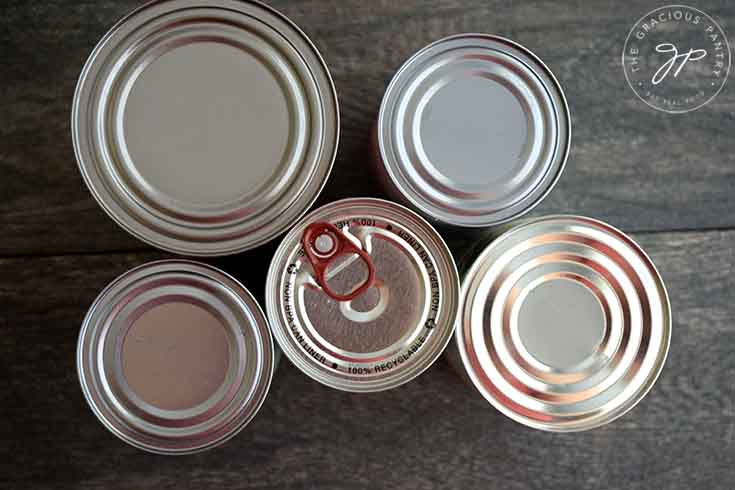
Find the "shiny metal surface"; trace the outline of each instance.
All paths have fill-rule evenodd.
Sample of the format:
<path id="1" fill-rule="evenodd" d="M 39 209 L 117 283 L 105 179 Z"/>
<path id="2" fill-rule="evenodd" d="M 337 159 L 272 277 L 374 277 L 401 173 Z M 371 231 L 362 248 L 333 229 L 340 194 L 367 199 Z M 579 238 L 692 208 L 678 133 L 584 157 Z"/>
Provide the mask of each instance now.
<path id="1" fill-rule="evenodd" d="M 382 102 L 376 128 L 377 150 L 389 185 L 395 194 L 427 216 L 442 223 L 466 227 L 485 227 L 501 224 L 528 212 L 550 191 L 560 176 L 568 154 L 571 131 L 569 110 L 560 85 L 545 65 L 532 53 L 520 45 L 504 38 L 482 34 L 462 34 L 437 41 L 418 52 L 403 65 L 391 81 Z"/>
<path id="2" fill-rule="evenodd" d="M 78 82 L 72 113 L 72 134 L 77 159 L 86 184 L 104 210 L 127 231 L 154 246 L 177 253 L 205 256 L 229 254 L 251 249 L 281 233 L 306 211 L 325 184 L 335 157 L 339 130 L 339 114 L 335 90 L 326 66 L 310 39 L 284 16 L 258 2 L 230 0 L 168 0 L 151 2 L 130 14 L 110 30 L 90 55 Z"/>
<path id="3" fill-rule="evenodd" d="M 507 232 L 485 249 L 467 273 L 463 283 L 456 338 L 462 361 L 471 380 L 483 396 L 507 416 L 530 427 L 551 431 L 576 431 L 590 429 L 608 423 L 633 408 L 651 388 L 663 367 L 669 347 L 671 331 L 671 311 L 665 287 L 653 264 L 637 244 L 623 233 L 604 223 L 587 218 L 570 216 L 553 216 L 530 221 Z"/>
<path id="4" fill-rule="evenodd" d="M 457 270 L 451 255 L 442 239 L 430 225 L 416 214 L 394 203 L 370 198 L 355 198 L 335 202 L 313 212 L 289 232 L 274 257 L 269 271 L 266 288 L 266 306 L 274 336 L 284 352 L 297 367 L 314 379 L 330 387 L 352 392 L 372 392 L 394 388 L 413 379 L 430 366 L 443 351 L 452 335 L 459 300 L 459 283 Z M 337 301 L 328 296 L 317 284 L 300 241 L 307 226 L 315 222 L 331 222 L 350 240 L 367 252 L 375 267 L 375 282 L 367 291 L 350 301 Z M 329 286 L 336 290 L 347 291 L 364 281 L 367 272 L 364 262 L 353 253 L 328 271 Z"/>
<path id="5" fill-rule="evenodd" d="M 110 284 L 97 298 L 86 315 L 80 332 L 77 354 L 77 369 L 83 391 L 92 411 L 107 428 L 122 440 L 140 449 L 163 454 L 186 454 L 211 448 L 231 438 L 248 424 L 262 405 L 269 388 L 274 368 L 274 346 L 264 314 L 249 292 L 233 278 L 210 266 L 188 261 L 169 260 L 149 263 L 125 273 Z M 147 393 L 132 388 L 140 384 L 126 378 L 130 371 L 124 351 L 127 337 L 142 316 L 156 308 L 176 303 L 185 303 L 215 317 L 224 331 L 228 346 L 224 352 L 230 352 L 223 380 L 212 394 L 190 406 L 168 406 L 150 400 Z M 174 388 L 201 380 L 179 378 Z M 167 349 L 172 349 L 176 343 L 173 337 Z M 145 367 L 134 366 L 139 372 Z M 159 391 L 170 388 L 158 386 Z"/>

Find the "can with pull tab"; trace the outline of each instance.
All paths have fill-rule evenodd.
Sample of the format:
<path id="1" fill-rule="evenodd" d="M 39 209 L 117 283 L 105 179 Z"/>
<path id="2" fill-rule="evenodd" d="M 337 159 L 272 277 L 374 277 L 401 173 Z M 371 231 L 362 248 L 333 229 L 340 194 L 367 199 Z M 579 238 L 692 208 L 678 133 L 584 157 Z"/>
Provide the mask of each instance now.
<path id="1" fill-rule="evenodd" d="M 330 387 L 353 392 L 374 392 L 393 388 L 409 381 L 427 369 L 441 354 L 452 336 L 459 299 L 459 282 L 456 267 L 448 248 L 435 230 L 421 217 L 399 205 L 378 199 L 355 198 L 329 204 L 311 213 L 287 235 L 277 251 L 269 269 L 266 288 L 266 306 L 274 336 L 283 351 L 296 366 L 312 378 Z"/>

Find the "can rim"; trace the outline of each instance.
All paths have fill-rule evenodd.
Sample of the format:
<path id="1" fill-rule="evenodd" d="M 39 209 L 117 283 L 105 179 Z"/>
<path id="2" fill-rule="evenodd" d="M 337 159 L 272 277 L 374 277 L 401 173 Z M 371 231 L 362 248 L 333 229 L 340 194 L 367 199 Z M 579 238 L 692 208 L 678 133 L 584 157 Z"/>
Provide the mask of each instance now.
<path id="1" fill-rule="evenodd" d="M 393 76 L 387 87 L 380 106 L 376 127 L 376 132 L 381 163 L 393 185 L 398 189 L 402 190 L 404 186 L 386 156 L 384 133 L 378 129 L 385 125 L 386 113 L 388 109 L 388 96 L 393 91 L 403 75 L 417 58 L 438 45 L 453 40 L 465 38 L 477 38 L 490 40 L 505 44 L 520 51 L 534 61 L 538 66 L 549 78 L 562 103 L 561 111 L 566 121 L 565 129 L 567 138 L 560 139 L 558 143 L 564 146 L 563 150 L 558 154 L 560 162 L 551 179 L 545 184 L 546 188 L 537 197 L 521 210 L 513 215 L 502 219 L 488 219 L 481 221 L 467 221 L 448 213 L 441 216 L 436 216 L 434 211 L 421 200 L 409 193 L 401 191 L 401 195 L 413 206 L 434 220 L 454 226 L 469 228 L 485 228 L 492 226 L 502 225 L 524 216 L 538 206 L 556 186 L 567 164 L 571 146 L 572 129 L 570 108 L 564 90 L 555 75 L 537 55 L 525 46 L 508 38 L 499 35 L 477 32 L 469 32 L 451 35 L 432 42 L 411 55 L 400 67 Z"/>
<path id="2" fill-rule="evenodd" d="M 670 349 L 672 332 L 672 309 L 669 295 L 661 274 L 652 259 L 634 239 L 618 228 L 601 220 L 581 215 L 571 214 L 553 214 L 546 216 L 530 219 L 504 232 L 485 248 L 474 261 L 464 276 L 462 283 L 460 297 L 460 305 L 455 328 L 455 339 L 463 366 L 474 387 L 490 404 L 508 418 L 530 428 L 559 433 L 580 432 L 599 428 L 608 424 L 629 413 L 646 397 L 658 380 L 665 366 Z M 589 223 L 611 233 L 629 246 L 643 259 L 653 278 L 662 301 L 661 305 L 664 318 L 663 327 L 665 340 L 660 346 L 655 367 L 646 377 L 645 382 L 629 400 L 628 404 L 622 404 L 617 411 L 608 416 L 581 422 L 576 425 L 554 425 L 553 422 L 545 424 L 523 416 L 512 410 L 499 401 L 489 393 L 474 370 L 466 367 L 470 365 L 463 329 L 463 312 L 467 306 L 470 278 L 477 275 L 477 271 L 487 260 L 490 253 L 502 245 L 502 242 L 512 235 L 537 224 L 557 220 L 576 220 Z"/>
<path id="3" fill-rule="evenodd" d="M 77 378 L 85 399 L 90 410 L 104 427 L 117 438 L 131 446 L 149 453 L 173 456 L 195 454 L 220 446 L 234 437 L 250 424 L 264 404 L 271 387 L 275 369 L 275 346 L 265 313 L 249 290 L 230 274 L 208 264 L 186 259 L 161 259 L 141 264 L 118 275 L 97 295 L 88 309 L 77 337 L 77 349 L 75 355 Z M 100 409 L 93 396 L 85 371 L 84 351 L 86 334 L 91 327 L 90 314 L 103 304 L 109 292 L 133 275 L 149 268 L 175 266 L 192 266 L 204 271 L 220 275 L 242 290 L 238 291 L 244 294 L 257 317 L 264 322 L 260 329 L 268 354 L 264 368 L 263 377 L 257 380 L 260 394 L 256 396 L 255 401 L 249 408 L 248 414 L 234 427 L 223 436 L 207 443 L 181 449 L 170 449 L 140 442 L 121 432 Z"/>
<path id="4" fill-rule="evenodd" d="M 85 185 L 99 206 L 118 226 L 137 239 L 148 245 L 168 252 L 195 257 L 209 257 L 233 255 L 256 248 L 284 234 L 289 229 L 288 225 L 250 241 L 241 240 L 240 244 L 220 249 L 206 250 L 197 250 L 192 244 L 176 246 L 149 237 L 143 232 L 136 229 L 115 212 L 92 183 L 92 179 L 83 164 L 78 134 L 79 132 L 77 115 L 83 86 L 99 52 L 116 32 L 134 17 L 142 12 L 159 5 L 176 2 L 180 0 L 149 0 L 125 15 L 109 28 L 90 52 L 77 79 L 72 100 L 70 132 L 77 166 L 82 176 Z M 304 41 L 318 61 L 328 86 L 323 88 L 329 90 L 329 97 L 334 106 L 333 135 L 331 154 L 319 161 L 325 164 L 324 175 L 310 197 L 304 203 L 301 210 L 295 215 L 294 220 L 301 219 L 313 205 L 327 184 L 335 163 L 341 134 L 341 123 L 339 101 L 331 73 L 320 51 L 304 31 L 284 14 L 260 0 L 227 0 L 234 3 L 249 4 L 262 9 L 287 25 Z M 202 6 L 216 8 L 218 7 L 201 0 Z M 183 240 L 182 244 L 189 243 Z"/>
<path id="5" fill-rule="evenodd" d="M 397 388 L 415 379 L 429 369 L 437 361 L 454 337 L 454 330 L 461 299 L 460 292 L 459 274 L 452 254 L 444 239 L 427 220 L 414 211 L 400 204 L 383 199 L 370 197 L 351 197 L 332 202 L 312 211 L 293 227 L 281 243 L 272 260 L 269 269 L 265 286 L 266 308 L 273 335 L 280 349 L 299 370 L 315 381 L 336 390 L 352 393 L 375 393 Z M 280 266 L 283 258 L 287 251 L 286 246 L 289 242 L 296 243 L 292 238 L 298 234 L 300 226 L 309 221 L 327 208 L 338 206 L 349 206 L 370 205 L 392 209 L 411 217 L 427 229 L 434 231 L 433 238 L 440 247 L 440 253 L 445 254 L 448 259 L 446 262 L 451 276 L 447 284 L 454 293 L 449 299 L 449 312 L 443 337 L 435 346 L 424 365 L 405 376 L 364 382 L 325 378 L 322 372 L 298 354 L 297 349 L 284 334 L 288 328 L 283 325 L 279 304 L 280 295 L 275 287 L 280 273 Z"/>

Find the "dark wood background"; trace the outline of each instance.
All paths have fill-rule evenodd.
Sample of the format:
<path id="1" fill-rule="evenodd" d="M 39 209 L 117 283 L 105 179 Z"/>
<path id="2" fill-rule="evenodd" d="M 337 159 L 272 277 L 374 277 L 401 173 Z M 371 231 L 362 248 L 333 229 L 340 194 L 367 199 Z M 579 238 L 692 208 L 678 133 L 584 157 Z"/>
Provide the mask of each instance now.
<path id="1" fill-rule="evenodd" d="M 92 299 L 113 277 L 142 262 L 165 256 L 127 235 L 102 213 L 84 186 L 73 156 L 69 124 L 72 95 L 81 66 L 103 32 L 140 1 L 4 0 L 0 6 L 0 439 L 0 488 L 164 489 L 217 488 L 425 489 L 429 488 L 554 489 L 590 488 L 661 489 L 732 489 L 735 484 L 735 352 L 735 85 L 732 80 L 711 104 L 691 114 L 672 115 L 652 110 L 639 101 L 626 84 L 620 61 L 625 36 L 639 16 L 668 2 L 443 0 L 276 0 L 269 2 L 299 24 L 317 44 L 333 73 L 341 104 L 342 138 L 334 171 L 320 203 L 347 196 L 382 195 L 370 179 L 367 164 L 368 133 L 391 75 L 409 55 L 431 41 L 449 34 L 472 31 L 495 33 L 515 39 L 535 51 L 557 75 L 569 98 L 573 122 L 573 144 L 568 166 L 557 188 L 535 214 L 562 212 L 599 217 L 633 234 L 652 256 L 668 285 L 675 317 L 669 360 L 657 385 L 639 406 L 614 424 L 588 433 L 560 435 L 529 430 L 499 415 L 442 361 L 408 386 L 376 395 L 352 395 L 330 390 L 306 378 L 285 361 L 277 371 L 272 390 L 260 414 L 245 431 L 221 448 L 199 455 L 177 458 L 149 455 L 122 444 L 99 424 L 87 407 L 78 386 L 74 358 L 78 328 Z M 265 269 L 275 246 L 271 244 L 253 252 L 211 262 L 234 274 L 262 299 Z M 726 0 L 697 0 L 692 5 L 712 14 L 735 41 L 735 5 Z"/>

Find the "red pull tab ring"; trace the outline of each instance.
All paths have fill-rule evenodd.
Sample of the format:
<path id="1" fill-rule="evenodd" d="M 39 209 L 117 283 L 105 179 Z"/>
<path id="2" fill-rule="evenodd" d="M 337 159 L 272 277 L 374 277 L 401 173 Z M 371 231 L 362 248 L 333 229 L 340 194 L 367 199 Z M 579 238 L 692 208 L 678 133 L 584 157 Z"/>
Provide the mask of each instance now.
<path id="1" fill-rule="evenodd" d="M 316 282 L 328 296 L 338 301 L 350 301 L 364 292 L 374 283 L 375 269 L 370 256 L 365 251 L 354 244 L 342 233 L 340 229 L 330 223 L 324 222 L 317 222 L 307 226 L 302 237 L 302 242 L 306 255 L 314 270 Z M 368 276 L 365 282 L 348 294 L 340 294 L 333 291 L 327 283 L 325 275 L 329 266 L 338 256 L 357 254 L 368 267 Z"/>

